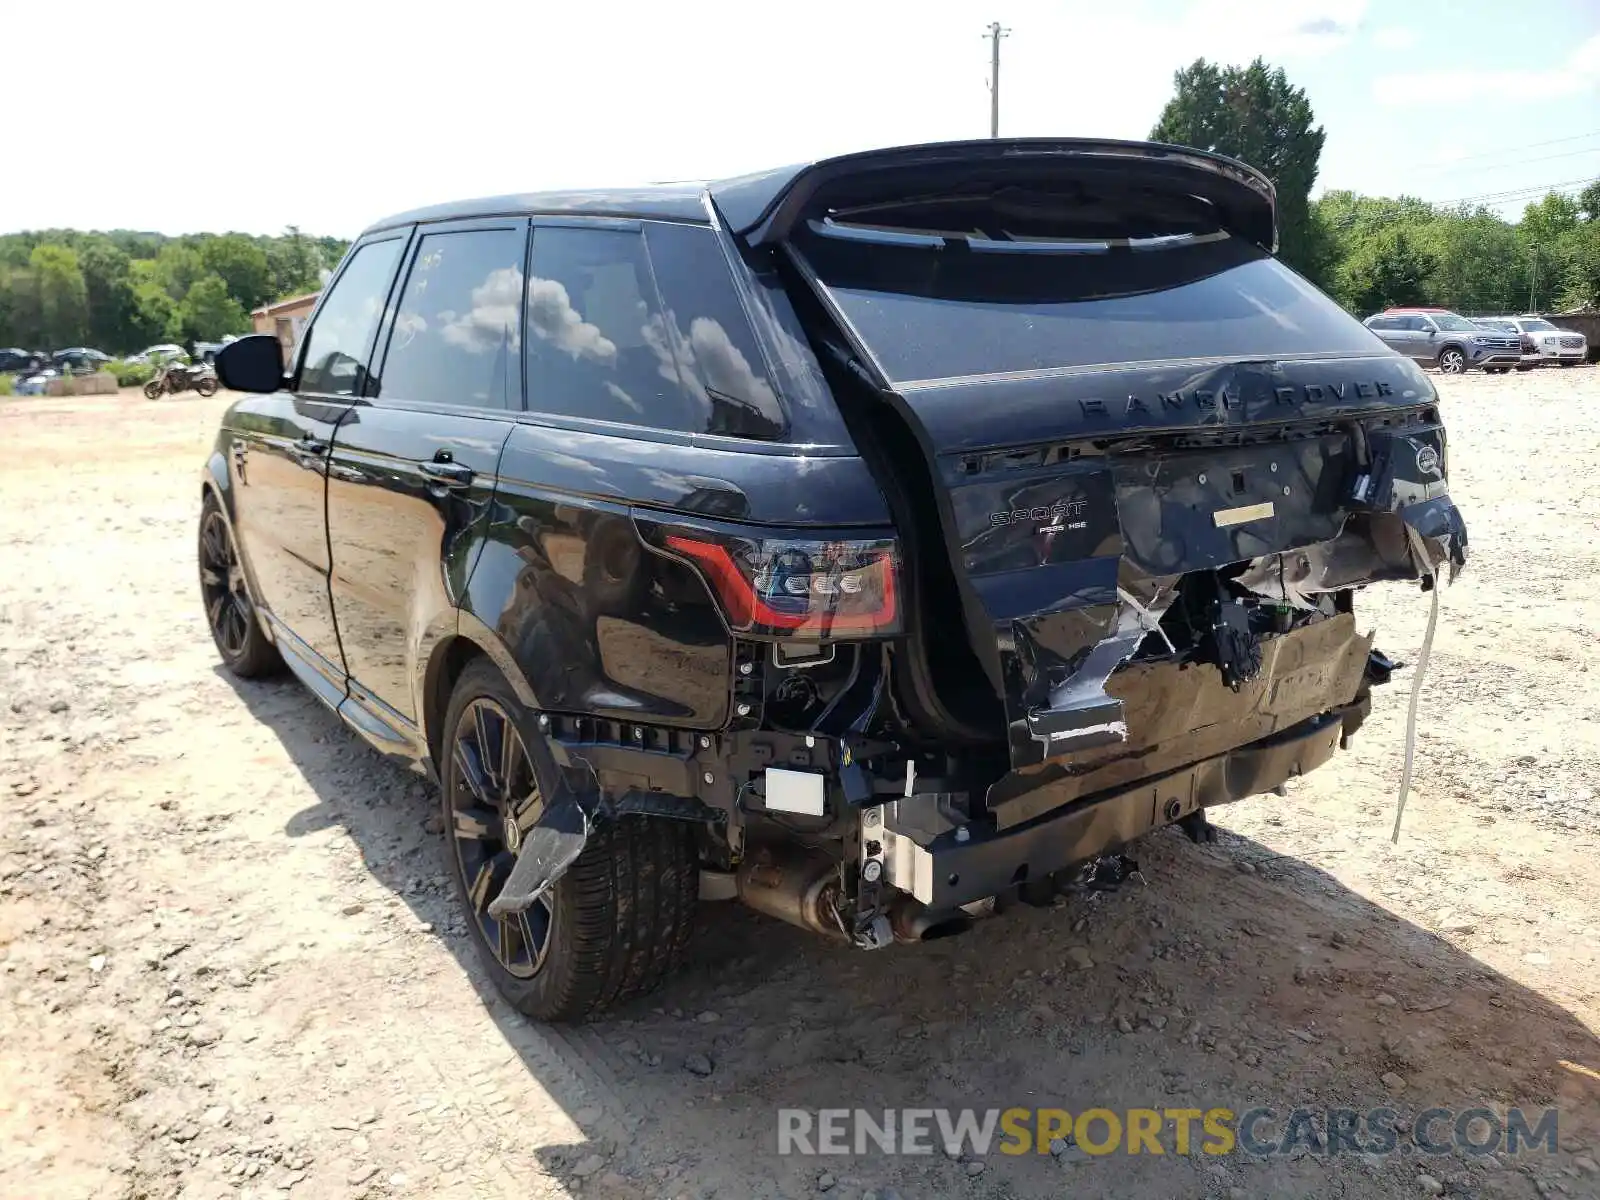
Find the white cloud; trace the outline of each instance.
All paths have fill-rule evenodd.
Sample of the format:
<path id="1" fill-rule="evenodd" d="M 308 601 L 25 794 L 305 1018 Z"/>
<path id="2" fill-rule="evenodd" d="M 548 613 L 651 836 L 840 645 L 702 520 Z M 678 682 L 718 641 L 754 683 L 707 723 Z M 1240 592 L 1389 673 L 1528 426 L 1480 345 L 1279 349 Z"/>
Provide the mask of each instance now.
<path id="1" fill-rule="evenodd" d="M 1470 100 L 1474 102 L 1532 102 L 1581 96 L 1600 87 L 1600 34 L 1581 43 L 1564 62 L 1542 70 L 1515 69 L 1501 70 L 1437 70 L 1401 73 L 1376 79 L 1372 93 L 1381 104 L 1440 103 Z"/>
<path id="2" fill-rule="evenodd" d="M 518 268 L 512 267 L 491 271 L 484 283 L 472 289 L 472 310 L 463 315 L 441 312 L 440 317 L 445 323 L 442 333 L 444 341 L 475 353 L 507 346 L 513 353 L 520 348 L 520 317 L 519 306 L 523 272 Z"/>
<path id="3" fill-rule="evenodd" d="M 550 341 L 575 358 L 584 358 L 609 366 L 617 360 L 617 347 L 597 326 L 585 321 L 572 304 L 565 286 L 558 281 L 534 276 L 528 280 L 528 325 L 539 338 Z"/>

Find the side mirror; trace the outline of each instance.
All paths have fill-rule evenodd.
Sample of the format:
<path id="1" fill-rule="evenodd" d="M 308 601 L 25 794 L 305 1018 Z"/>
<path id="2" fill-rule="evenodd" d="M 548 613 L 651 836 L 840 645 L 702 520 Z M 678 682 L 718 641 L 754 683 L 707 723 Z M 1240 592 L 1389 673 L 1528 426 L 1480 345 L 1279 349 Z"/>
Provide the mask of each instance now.
<path id="1" fill-rule="evenodd" d="M 1427 336 L 1431 339 L 1438 337 L 1438 330 L 1430 327 L 1427 332 Z"/>
<path id="2" fill-rule="evenodd" d="M 232 390 L 256 393 L 273 393 L 285 386 L 281 346 L 277 337 L 270 334 L 253 334 L 238 339 L 217 352 L 214 363 L 217 375 L 222 386 Z"/>

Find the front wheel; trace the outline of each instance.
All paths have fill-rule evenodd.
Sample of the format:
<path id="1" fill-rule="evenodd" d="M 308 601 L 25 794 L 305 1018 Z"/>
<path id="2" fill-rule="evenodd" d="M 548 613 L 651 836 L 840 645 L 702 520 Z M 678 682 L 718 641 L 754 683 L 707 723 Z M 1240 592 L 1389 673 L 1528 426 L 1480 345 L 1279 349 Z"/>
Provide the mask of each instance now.
<path id="1" fill-rule="evenodd" d="M 202 597 L 208 622 L 215 644 L 228 670 L 237 677 L 252 678 L 272 674 L 283 666 L 276 647 L 268 640 L 254 609 L 231 529 L 215 497 L 207 495 L 202 508 L 199 537 L 199 569 Z"/>
<path id="2" fill-rule="evenodd" d="M 1438 356 L 1437 365 L 1441 373 L 1453 375 L 1464 374 L 1468 368 L 1464 353 L 1457 347 L 1446 347 Z"/>
<path id="3" fill-rule="evenodd" d="M 201 396 L 208 398 L 215 395 L 219 388 L 219 382 L 214 378 L 207 377 L 199 380 L 196 384 L 196 389 Z"/>
<path id="4" fill-rule="evenodd" d="M 159 380 L 151 380 L 144 385 L 142 390 L 145 397 L 150 400 L 156 400 L 162 395 L 163 387 Z"/>
<path id="5" fill-rule="evenodd" d="M 534 827 L 560 774 L 541 735 L 506 680 L 489 661 L 481 659 L 468 666 L 453 691 L 444 726 L 441 799 L 449 872 L 480 960 L 501 994 L 519 1011 L 539 1021 L 573 1021 L 653 989 L 677 966 L 690 937 L 698 899 L 698 864 L 692 825 L 681 821 L 631 815 L 596 825 L 577 861 L 527 912 L 495 918 L 488 908 L 506 884 L 528 831 Z"/>

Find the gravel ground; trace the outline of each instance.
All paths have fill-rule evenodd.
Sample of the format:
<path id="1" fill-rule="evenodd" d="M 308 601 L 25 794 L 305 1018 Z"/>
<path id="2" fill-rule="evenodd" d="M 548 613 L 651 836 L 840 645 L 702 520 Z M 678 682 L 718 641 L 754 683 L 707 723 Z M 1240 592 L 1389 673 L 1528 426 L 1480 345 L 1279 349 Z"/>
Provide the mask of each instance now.
<path id="1" fill-rule="evenodd" d="M 0 1148 L 0 1195 L 22 1197 L 843 1197 L 1118 1197 L 1600 1196 L 1600 893 L 1595 866 L 1600 845 L 1600 599 L 1600 369 L 1443 380 L 1454 491 L 1471 527 L 1474 559 L 1445 604 L 1423 701 L 1416 785 L 1398 848 L 1388 842 L 1412 670 L 1399 671 L 1350 751 L 1311 777 L 1217 813 L 1224 836 L 1206 847 L 1163 832 L 1136 849 L 1149 885 L 1007 914 L 970 937 L 864 955 L 727 907 L 707 908 L 689 969 L 660 993 L 588 1026 L 558 1030 L 529 1025 L 488 993 L 448 901 L 430 789 L 369 751 L 292 681 L 239 685 L 220 673 L 200 615 L 192 560 L 201 460 L 226 399 L 148 402 L 133 397 L 0 401 L 0 547 Z M 1371 1107 L 1387 1102 L 1408 1122 L 1427 1106 L 1560 1107 L 1559 1152 L 1501 1156 L 1327 1153 L 1318 1141 L 1296 1156 L 1090 1155 L 1070 1142 L 1028 1157 L 778 1157 L 775 1109 L 824 1106 Z M 1393 657 L 1415 660 L 1427 598 L 1392 586 L 1357 601 Z"/>

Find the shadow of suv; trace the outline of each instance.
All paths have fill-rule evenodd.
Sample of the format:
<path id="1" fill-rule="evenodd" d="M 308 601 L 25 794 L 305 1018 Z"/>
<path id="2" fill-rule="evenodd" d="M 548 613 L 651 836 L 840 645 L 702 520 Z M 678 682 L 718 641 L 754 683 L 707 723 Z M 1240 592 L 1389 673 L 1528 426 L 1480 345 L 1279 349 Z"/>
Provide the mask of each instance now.
<path id="1" fill-rule="evenodd" d="M 225 664 L 244 677 L 285 665 L 372 745 L 438 778 L 453 884 L 489 973 L 514 1006 L 541 1019 L 573 1019 L 653 986 L 679 961 L 700 898 L 725 898 L 862 949 L 953 934 L 1012 897 L 1045 903 L 1062 887 L 1125 879 L 1124 845 L 1168 823 L 1207 838 L 1206 807 L 1266 791 L 1324 762 L 1359 728 L 1391 666 L 1356 627 L 1354 592 L 1380 579 L 1438 584 L 1465 564 L 1466 530 L 1448 495 L 1446 443 L 1431 382 L 1278 260 L 1272 185 L 1248 166 L 1201 152 L 1140 142 L 990 140 L 868 152 L 707 185 L 515 196 L 445 205 L 381 220 L 359 237 L 323 294 L 286 374 L 273 336 L 242 337 L 216 356 L 222 382 L 249 394 L 226 412 L 202 478 L 200 589 Z"/>

